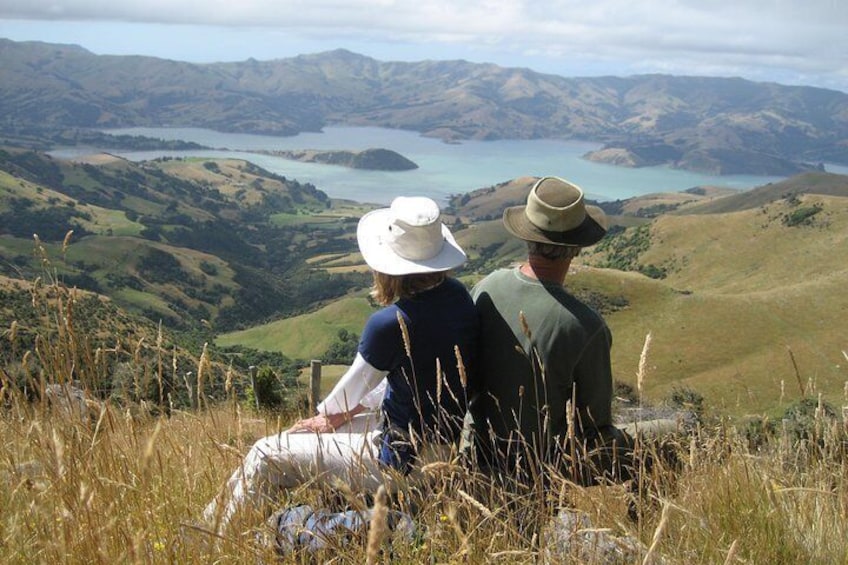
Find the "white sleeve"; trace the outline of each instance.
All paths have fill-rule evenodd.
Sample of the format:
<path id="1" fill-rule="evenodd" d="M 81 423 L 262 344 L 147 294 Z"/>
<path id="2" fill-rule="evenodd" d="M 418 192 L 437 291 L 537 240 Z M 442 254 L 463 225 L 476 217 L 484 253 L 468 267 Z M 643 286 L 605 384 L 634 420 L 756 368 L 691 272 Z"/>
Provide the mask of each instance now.
<path id="1" fill-rule="evenodd" d="M 376 410 L 380 408 L 384 397 L 387 385 L 387 381 L 384 377 L 376 386 L 373 390 L 368 393 L 360 400 L 359 404 L 371 410 Z"/>
<path id="2" fill-rule="evenodd" d="M 384 379 L 388 372 L 379 370 L 370 365 L 358 352 L 353 363 L 328 395 L 317 407 L 317 412 L 324 415 L 339 414 L 350 411 L 368 397 L 368 401 L 374 402 L 370 394 Z"/>

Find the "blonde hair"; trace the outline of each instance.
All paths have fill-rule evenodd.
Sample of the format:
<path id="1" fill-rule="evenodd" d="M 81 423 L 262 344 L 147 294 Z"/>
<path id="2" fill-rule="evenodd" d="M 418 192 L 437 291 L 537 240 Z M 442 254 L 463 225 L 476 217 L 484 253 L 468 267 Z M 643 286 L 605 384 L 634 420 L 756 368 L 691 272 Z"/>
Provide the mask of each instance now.
<path id="1" fill-rule="evenodd" d="M 447 278 L 447 272 L 424 273 L 400 275 L 390 275 L 375 271 L 373 271 L 373 283 L 370 295 L 381 305 L 388 305 L 401 298 L 409 298 L 439 284 Z"/>

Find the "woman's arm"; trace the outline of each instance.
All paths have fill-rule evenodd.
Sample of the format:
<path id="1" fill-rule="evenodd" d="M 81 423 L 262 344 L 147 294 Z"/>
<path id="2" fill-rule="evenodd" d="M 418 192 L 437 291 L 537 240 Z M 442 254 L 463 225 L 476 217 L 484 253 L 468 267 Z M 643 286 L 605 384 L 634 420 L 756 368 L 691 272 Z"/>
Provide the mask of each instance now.
<path id="1" fill-rule="evenodd" d="M 324 401 L 319 404 L 317 408 L 318 415 L 311 418 L 304 419 L 296 422 L 287 432 L 331 432 L 367 408 L 360 402 L 365 402 L 368 408 L 372 408 L 377 386 L 383 382 L 389 371 L 382 371 L 375 368 L 366 361 L 358 352 L 352 364 L 340 379 Z"/>

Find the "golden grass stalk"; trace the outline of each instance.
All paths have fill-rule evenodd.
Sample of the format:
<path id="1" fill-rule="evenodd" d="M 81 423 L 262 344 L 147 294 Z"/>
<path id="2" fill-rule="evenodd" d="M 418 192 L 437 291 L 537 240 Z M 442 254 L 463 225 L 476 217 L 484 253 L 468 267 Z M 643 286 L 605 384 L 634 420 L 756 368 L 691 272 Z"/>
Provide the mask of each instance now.
<path id="1" fill-rule="evenodd" d="M 648 355 L 652 339 L 652 335 L 649 331 L 645 338 L 644 344 L 640 355 L 637 372 L 637 391 L 640 403 L 642 402 L 645 379 L 647 375 L 647 363 Z"/>
<path id="2" fill-rule="evenodd" d="M 225 377 L 225 392 L 227 396 L 231 396 L 234 391 L 233 388 L 233 380 L 234 374 L 232 364 L 232 360 L 228 366 L 227 371 Z"/>
<path id="3" fill-rule="evenodd" d="M 482 503 L 466 492 L 461 489 L 457 489 L 457 494 L 464 500 L 470 504 L 488 519 L 494 517 L 494 513 Z"/>
<path id="4" fill-rule="evenodd" d="M 660 520 L 656 527 L 652 537 L 652 542 L 642 561 L 642 565 L 647 565 L 651 563 L 655 552 L 658 546 L 664 530 L 668 522 L 668 518 L 670 505 L 667 501 L 663 506 Z"/>
<path id="5" fill-rule="evenodd" d="M 61 252 L 63 257 L 65 256 L 71 240 L 74 230 L 69 230 L 64 237 L 62 244 Z"/>
<path id="6" fill-rule="evenodd" d="M 528 339 L 532 339 L 532 332 L 530 328 L 525 315 L 523 311 L 519 311 L 519 320 L 522 331 Z"/>
<path id="7" fill-rule="evenodd" d="M 211 368 L 211 364 L 208 352 L 208 343 L 204 343 L 201 355 L 198 362 L 196 384 L 197 405 L 200 409 L 205 402 L 204 387 L 205 381 L 207 374 Z"/>
<path id="8" fill-rule="evenodd" d="M 404 347 L 407 357 L 411 358 L 411 344 L 408 329 L 404 320 L 399 310 L 397 313 L 397 319 L 401 330 Z"/>
<path id="9" fill-rule="evenodd" d="M 457 367 L 460 380 L 463 389 L 467 389 L 467 375 L 466 370 L 460 350 L 457 344 L 454 347 L 454 351 L 457 362 Z"/>
<path id="10" fill-rule="evenodd" d="M 436 365 L 435 369 L 436 373 L 436 405 L 441 407 L 441 400 L 444 377 L 443 373 L 441 369 L 441 362 L 439 358 L 436 358 Z"/>
<path id="11" fill-rule="evenodd" d="M 800 396 L 803 398 L 806 394 L 806 388 L 802 380 L 801 374 L 793 352 L 791 348 L 787 345 L 787 350 L 792 364 L 795 377 L 799 388 Z"/>
<path id="12" fill-rule="evenodd" d="M 162 325 L 162 321 L 160 320 L 158 325 L 156 342 L 157 356 L 157 371 L 158 399 L 160 409 L 164 411 L 164 386 L 163 363 L 163 345 L 164 339 Z"/>
<path id="13" fill-rule="evenodd" d="M 735 559 L 739 540 L 735 539 L 732 543 L 728 551 L 726 558 L 725 557 L 724 565 L 730 565 Z"/>
<path id="14" fill-rule="evenodd" d="M 388 531 L 388 509 L 387 494 L 384 485 L 380 485 L 375 496 L 375 501 L 372 511 L 371 522 L 368 534 L 366 552 L 366 565 L 375 565 L 379 560 L 383 541 Z"/>

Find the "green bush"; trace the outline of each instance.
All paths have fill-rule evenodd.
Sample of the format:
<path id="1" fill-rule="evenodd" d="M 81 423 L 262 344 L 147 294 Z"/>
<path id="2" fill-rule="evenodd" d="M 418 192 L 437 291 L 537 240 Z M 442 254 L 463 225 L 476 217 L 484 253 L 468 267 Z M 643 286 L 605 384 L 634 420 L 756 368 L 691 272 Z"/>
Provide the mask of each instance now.
<path id="1" fill-rule="evenodd" d="M 822 211 L 823 207 L 821 204 L 816 204 L 812 206 L 798 208 L 789 213 L 782 218 L 783 224 L 789 227 L 793 227 L 801 225 L 807 225 L 811 224 L 811 219 L 817 214 Z"/>
<path id="2" fill-rule="evenodd" d="M 666 278 L 667 274 L 667 269 L 663 267 L 659 267 L 653 264 L 649 264 L 645 265 L 639 265 L 638 272 L 653 279 L 662 279 Z"/>
<path id="3" fill-rule="evenodd" d="M 698 415 L 702 414 L 704 410 L 704 399 L 703 395 L 691 388 L 683 386 L 678 386 L 673 388 L 670 394 L 669 399 L 671 405 L 691 411 Z"/>
<path id="4" fill-rule="evenodd" d="M 345 329 L 339 329 L 336 340 L 329 346 L 323 357 L 325 363 L 330 364 L 351 364 L 357 352 L 358 348 L 359 337 L 356 333 L 349 332 Z"/>
<path id="5" fill-rule="evenodd" d="M 259 368 L 252 380 L 252 385 L 249 389 L 247 395 L 248 401 L 259 408 L 272 409 L 280 407 L 283 403 L 284 397 L 280 381 L 275 372 L 268 366 Z"/>
<path id="6" fill-rule="evenodd" d="M 790 435 L 792 441 L 809 440 L 821 440 L 820 432 L 837 418 L 837 414 L 833 407 L 826 402 L 810 397 L 804 397 L 787 408 L 783 415 L 783 430 Z"/>

